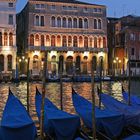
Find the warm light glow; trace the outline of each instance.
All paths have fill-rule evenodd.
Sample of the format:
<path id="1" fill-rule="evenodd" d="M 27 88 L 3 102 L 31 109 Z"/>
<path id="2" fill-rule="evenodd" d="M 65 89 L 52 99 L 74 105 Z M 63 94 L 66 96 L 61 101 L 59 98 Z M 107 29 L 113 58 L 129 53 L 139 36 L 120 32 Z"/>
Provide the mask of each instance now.
<path id="1" fill-rule="evenodd" d="M 11 51 L 11 48 L 9 46 L 5 46 L 4 49 L 4 51 Z"/>
<path id="2" fill-rule="evenodd" d="M 22 56 L 23 61 L 25 58 L 25 56 Z"/>
<path id="3" fill-rule="evenodd" d="M 89 56 L 89 52 L 84 52 L 84 56 L 88 56 L 87 57 Z"/>
<path id="4" fill-rule="evenodd" d="M 100 57 L 104 57 L 104 53 L 103 52 L 99 52 L 98 55 Z"/>
<path id="5" fill-rule="evenodd" d="M 50 53 L 50 57 L 55 56 L 57 56 L 57 52 L 55 51 L 51 51 Z"/>
<path id="6" fill-rule="evenodd" d="M 37 56 L 41 53 L 38 51 L 34 51 L 34 55 L 38 55 Z"/>
<path id="7" fill-rule="evenodd" d="M 21 62 L 21 59 L 19 59 L 19 62 Z"/>
<path id="8" fill-rule="evenodd" d="M 113 63 L 116 63 L 116 60 L 113 60 Z"/>
<path id="9" fill-rule="evenodd" d="M 119 60 L 119 63 L 121 63 L 121 60 Z"/>
<path id="10" fill-rule="evenodd" d="M 28 59 L 25 59 L 25 62 L 28 62 Z"/>
<path id="11" fill-rule="evenodd" d="M 67 56 L 73 56 L 73 51 L 68 51 L 67 54 Z"/>
<path id="12" fill-rule="evenodd" d="M 120 58 L 116 57 L 116 61 L 117 60 Z"/>

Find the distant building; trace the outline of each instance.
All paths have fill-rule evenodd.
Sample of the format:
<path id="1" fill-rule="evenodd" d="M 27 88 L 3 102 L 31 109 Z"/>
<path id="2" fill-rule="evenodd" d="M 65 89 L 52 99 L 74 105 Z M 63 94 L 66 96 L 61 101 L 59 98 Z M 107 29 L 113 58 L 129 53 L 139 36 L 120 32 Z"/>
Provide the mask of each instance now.
<path id="1" fill-rule="evenodd" d="M 119 19 L 112 22 L 112 26 L 109 26 L 108 30 L 112 29 L 113 32 L 112 37 L 108 35 L 108 40 L 110 37 L 114 40 L 108 46 L 110 51 L 111 48 L 111 50 L 113 49 L 112 53 L 111 59 L 109 57 L 110 62 L 108 63 L 112 63 L 112 66 L 110 68 L 112 71 L 118 74 L 128 74 L 128 60 L 131 60 L 131 71 L 132 75 L 140 75 L 140 17 L 134 16 L 128 15 L 130 16 L 123 17 Z M 108 19 L 108 24 L 110 24 L 112 20 L 110 19 Z"/>
<path id="2" fill-rule="evenodd" d="M 99 62 L 102 56 L 103 57 L 104 65 L 104 71 L 107 71 L 107 55 L 108 51 L 107 44 L 107 29 L 106 10 L 106 6 L 92 4 L 81 2 L 74 0 L 29 0 L 27 4 L 23 10 L 17 16 L 17 44 L 19 48 L 18 52 L 20 56 L 27 54 L 30 59 L 30 68 L 32 76 L 36 75 L 40 75 L 43 67 L 44 55 L 43 55 L 45 51 L 48 51 L 48 73 L 51 75 L 58 75 L 62 66 L 63 75 L 64 74 L 70 75 L 74 73 L 79 74 L 91 74 L 91 63 L 93 63 L 95 71 L 99 69 Z"/>
<path id="3" fill-rule="evenodd" d="M 3 78 L 10 78 L 14 77 L 15 73 L 16 65 L 16 54 L 17 50 L 16 43 L 16 0 L 0 0 L 0 77 Z"/>

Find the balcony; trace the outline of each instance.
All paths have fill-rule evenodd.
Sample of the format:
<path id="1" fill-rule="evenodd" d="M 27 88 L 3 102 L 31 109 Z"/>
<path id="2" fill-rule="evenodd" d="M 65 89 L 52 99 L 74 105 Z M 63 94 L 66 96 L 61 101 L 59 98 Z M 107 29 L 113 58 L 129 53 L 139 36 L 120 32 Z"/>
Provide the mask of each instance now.
<path id="1" fill-rule="evenodd" d="M 104 52 L 108 52 L 108 48 L 87 48 L 73 47 L 52 47 L 38 46 L 29 46 L 28 49 L 28 51 L 58 51 L 59 52 L 68 51 L 83 52 L 87 51 L 90 52 L 102 52 L 100 51 Z"/>

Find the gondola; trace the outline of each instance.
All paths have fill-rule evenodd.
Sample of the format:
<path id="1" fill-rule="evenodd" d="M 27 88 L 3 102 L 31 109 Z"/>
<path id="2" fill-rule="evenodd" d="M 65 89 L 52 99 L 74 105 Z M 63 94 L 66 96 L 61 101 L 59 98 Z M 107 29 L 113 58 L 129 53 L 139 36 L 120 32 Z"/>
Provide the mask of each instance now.
<path id="1" fill-rule="evenodd" d="M 113 138 L 119 136 L 121 134 L 124 124 L 124 117 L 121 113 L 117 113 L 112 111 L 110 111 L 106 109 L 100 109 L 97 107 L 95 107 L 95 113 L 96 123 L 97 131 L 100 132 L 106 133 L 109 138 Z M 76 111 L 82 119 L 84 123 L 87 128 L 92 129 L 92 103 L 87 100 L 75 92 L 73 88 L 72 91 L 72 96 L 73 104 L 74 106 Z"/>
<path id="2" fill-rule="evenodd" d="M 44 118 L 44 131 L 46 134 L 51 136 L 58 140 L 73 140 L 76 135 L 77 130 L 80 128 L 80 118 L 76 115 L 72 115 L 63 111 L 59 110 L 49 99 L 45 98 L 44 112 L 45 117 Z M 36 105 L 36 109 L 38 117 L 40 120 L 41 112 L 41 103 L 42 97 L 37 88 L 36 91 L 36 95 L 35 99 Z"/>
<path id="3" fill-rule="evenodd" d="M 4 109 L 2 118 L 0 126 L 0 140 L 35 140 L 36 134 L 36 128 L 33 121 L 32 120 L 27 112 L 25 108 L 19 100 L 15 97 L 11 91 L 10 89 L 9 91 L 9 95 L 7 100 L 6 105 Z"/>
<path id="4" fill-rule="evenodd" d="M 128 106 L 128 105 L 124 103 L 119 101 L 107 94 L 102 93 L 100 96 L 101 97 L 101 101 L 105 107 L 111 111 L 114 111 L 124 114 L 125 118 L 125 126 L 132 125 L 132 126 L 136 126 L 140 127 L 140 107 L 134 106 L 136 107 L 132 106 Z"/>

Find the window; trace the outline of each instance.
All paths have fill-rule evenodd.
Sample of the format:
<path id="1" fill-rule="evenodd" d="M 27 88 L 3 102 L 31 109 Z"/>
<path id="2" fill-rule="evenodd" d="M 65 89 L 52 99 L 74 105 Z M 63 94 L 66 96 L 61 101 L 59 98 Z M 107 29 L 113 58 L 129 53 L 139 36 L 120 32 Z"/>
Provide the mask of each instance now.
<path id="1" fill-rule="evenodd" d="M 75 6 L 74 5 L 73 10 L 77 10 L 77 7 Z"/>
<path id="2" fill-rule="evenodd" d="M 52 47 L 56 46 L 55 38 L 54 34 L 51 38 L 51 46 L 54 46 Z"/>
<path id="3" fill-rule="evenodd" d="M 84 12 L 88 12 L 88 8 L 84 8 Z"/>
<path id="4" fill-rule="evenodd" d="M 76 47 L 78 46 L 77 39 L 76 35 L 75 37 L 74 35 L 73 42 L 73 46 Z"/>
<path id="5" fill-rule="evenodd" d="M 13 46 L 13 34 L 11 32 L 9 35 L 9 46 Z"/>
<path id="6" fill-rule="evenodd" d="M 62 41 L 62 46 L 65 47 L 67 46 L 67 40 L 66 36 L 63 36 Z"/>
<path id="7" fill-rule="evenodd" d="M 37 14 L 35 17 L 35 25 L 38 26 L 39 26 L 39 16 Z"/>
<path id="8" fill-rule="evenodd" d="M 52 27 L 55 27 L 55 17 L 52 17 L 51 19 L 51 23 Z"/>
<path id="9" fill-rule="evenodd" d="M 60 47 L 61 45 L 61 36 L 59 34 L 57 37 L 57 46 Z"/>
<path id="10" fill-rule="evenodd" d="M 66 22 L 66 18 L 64 16 L 63 21 L 63 25 L 62 25 L 65 29 L 67 25 Z"/>
<path id="11" fill-rule="evenodd" d="M 72 19 L 70 18 L 68 18 L 68 28 L 72 28 Z"/>
<path id="12" fill-rule="evenodd" d="M 67 7 L 65 6 L 61 7 L 64 9 L 62 10 L 67 10 Z"/>
<path id="13" fill-rule="evenodd" d="M 94 47 L 97 48 L 97 39 L 98 38 L 94 37 Z"/>
<path id="14" fill-rule="evenodd" d="M 87 29 L 88 29 L 88 20 L 86 19 L 84 19 L 84 28 Z"/>
<path id="15" fill-rule="evenodd" d="M 8 71 L 11 71 L 12 69 L 12 55 L 8 55 L 7 57 L 8 61 Z"/>
<path id="16" fill-rule="evenodd" d="M 98 19 L 98 29 L 102 29 L 102 24 L 101 19 Z"/>
<path id="17" fill-rule="evenodd" d="M 103 11 L 101 10 L 103 9 L 99 8 L 96 10 L 100 13 Z"/>
<path id="18" fill-rule="evenodd" d="M 13 25 L 13 15 L 10 14 L 9 17 L 9 25 Z"/>
<path id="19" fill-rule="evenodd" d="M 61 27 L 61 18 L 59 16 L 57 19 L 57 27 Z"/>
<path id="20" fill-rule="evenodd" d="M 41 26 L 44 26 L 44 16 L 41 16 Z"/>
<path id="21" fill-rule="evenodd" d="M 45 7 L 45 5 L 43 4 L 41 4 L 41 9 L 44 9 Z"/>
<path id="22" fill-rule="evenodd" d="M 13 3 L 10 3 L 8 4 L 10 8 L 14 6 Z"/>
<path id="23" fill-rule="evenodd" d="M 72 37 L 70 36 L 68 36 L 68 47 L 72 47 Z"/>
<path id="24" fill-rule="evenodd" d="M 79 28 L 83 28 L 83 22 L 81 18 L 79 20 Z"/>
<path id="25" fill-rule="evenodd" d="M 97 29 L 97 19 L 94 19 L 94 29 Z"/>
<path id="26" fill-rule="evenodd" d="M 77 20 L 78 19 L 74 18 L 73 23 L 73 27 L 76 28 L 77 28 Z"/>
<path id="27" fill-rule="evenodd" d="M 89 46 L 92 47 L 92 38 L 90 38 L 89 41 Z"/>
<path id="28" fill-rule="evenodd" d="M 131 48 L 131 55 L 135 55 L 135 49 L 133 48 Z"/>
<path id="29" fill-rule="evenodd" d="M 88 37 L 84 37 L 84 47 L 87 48 L 88 48 Z"/>
<path id="30" fill-rule="evenodd" d="M 50 46 L 50 39 L 49 35 L 46 35 L 46 46 Z"/>
<path id="31" fill-rule="evenodd" d="M 130 40 L 135 40 L 136 38 L 135 34 L 133 33 L 131 33 L 130 36 Z"/>
<path id="32" fill-rule="evenodd" d="M 34 46 L 34 35 L 32 33 L 30 36 L 30 46 Z"/>
<path id="33" fill-rule="evenodd" d="M 0 55 L 0 71 L 4 71 L 4 55 Z"/>
<path id="34" fill-rule="evenodd" d="M 33 58 L 33 69 L 39 69 L 39 65 L 38 60 L 39 62 L 39 57 L 36 55 L 34 55 Z"/>
<path id="35" fill-rule="evenodd" d="M 83 47 L 83 39 L 81 35 L 79 38 L 79 47 Z"/>
<path id="36" fill-rule="evenodd" d="M 72 7 L 70 6 L 68 6 L 68 10 L 72 10 Z"/>
<path id="37" fill-rule="evenodd" d="M 41 8 L 40 7 L 40 4 L 36 4 L 35 7 L 37 9 Z"/>
<path id="38" fill-rule="evenodd" d="M 40 35 L 36 34 L 35 38 L 36 44 L 36 46 L 39 46 L 39 36 Z"/>
<path id="39" fill-rule="evenodd" d="M 55 5 L 51 5 L 51 10 L 56 10 L 56 6 Z"/>
<path id="40" fill-rule="evenodd" d="M 45 46 L 44 35 L 41 35 L 41 46 Z"/>
<path id="41" fill-rule="evenodd" d="M 7 46 L 8 44 L 8 37 L 7 33 L 4 33 L 4 46 Z"/>
<path id="42" fill-rule="evenodd" d="M 103 47 L 106 48 L 106 39 L 107 38 L 103 37 Z"/>
<path id="43" fill-rule="evenodd" d="M 94 8 L 93 11 L 94 12 L 96 13 L 97 12 L 97 8 Z"/>

